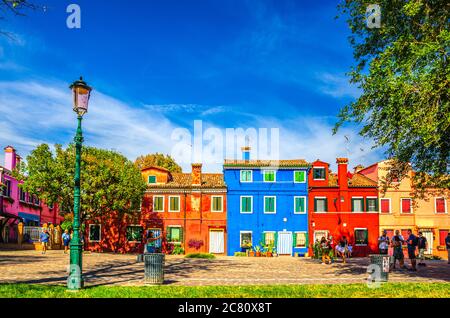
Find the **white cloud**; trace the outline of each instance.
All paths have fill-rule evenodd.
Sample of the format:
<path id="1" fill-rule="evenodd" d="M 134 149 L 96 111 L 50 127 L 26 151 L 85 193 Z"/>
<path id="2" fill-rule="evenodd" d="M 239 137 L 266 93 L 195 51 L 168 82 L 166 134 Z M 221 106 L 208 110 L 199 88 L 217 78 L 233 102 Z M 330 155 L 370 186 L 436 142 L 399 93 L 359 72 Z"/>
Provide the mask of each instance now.
<path id="1" fill-rule="evenodd" d="M 323 83 L 318 89 L 323 93 L 335 97 L 335 98 L 348 97 L 358 98 L 360 96 L 361 92 L 359 88 L 349 82 L 349 80 L 346 76 L 338 74 L 325 73 L 321 73 L 317 75 L 318 79 Z"/>

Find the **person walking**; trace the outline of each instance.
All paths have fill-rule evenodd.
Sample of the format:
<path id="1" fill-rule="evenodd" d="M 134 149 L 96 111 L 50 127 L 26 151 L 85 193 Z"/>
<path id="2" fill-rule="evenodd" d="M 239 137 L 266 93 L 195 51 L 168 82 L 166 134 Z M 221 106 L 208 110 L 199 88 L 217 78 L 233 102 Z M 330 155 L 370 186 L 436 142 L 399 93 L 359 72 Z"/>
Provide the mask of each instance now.
<path id="1" fill-rule="evenodd" d="M 42 248 L 42 254 L 45 254 L 47 250 L 49 240 L 50 236 L 46 228 L 43 228 L 41 233 L 40 236 L 40 240 Z"/>
<path id="2" fill-rule="evenodd" d="M 450 264 L 450 231 L 447 235 L 446 239 L 445 240 L 448 256 L 448 264 Z"/>
<path id="3" fill-rule="evenodd" d="M 421 266 L 426 266 L 425 262 L 425 251 L 426 251 L 428 247 L 428 243 L 426 237 L 422 235 L 424 234 L 421 232 L 419 232 L 418 241 L 418 246 L 419 256 L 418 254 L 419 261 L 418 265 Z"/>
<path id="4" fill-rule="evenodd" d="M 413 234 L 411 229 L 408 229 L 407 234 L 408 232 L 407 246 L 408 252 L 408 256 L 410 260 L 411 264 L 411 268 L 410 271 L 417 271 L 416 264 L 416 253 L 415 255 L 417 244 L 417 237 Z"/>
<path id="5" fill-rule="evenodd" d="M 342 258 L 344 264 L 346 264 L 346 257 L 348 256 L 349 252 L 349 245 L 346 236 L 343 236 L 339 242 L 338 246 L 336 248 L 337 251 Z"/>
<path id="6" fill-rule="evenodd" d="M 322 257 L 322 264 L 331 264 L 330 251 L 330 244 L 328 240 L 324 237 L 322 237 L 320 244 L 321 251 Z"/>
<path id="7" fill-rule="evenodd" d="M 387 235 L 387 231 L 385 230 L 383 230 L 383 232 L 381 236 L 379 237 L 378 242 L 379 250 L 380 254 L 385 255 L 387 255 L 390 241 L 389 237 Z"/>
<path id="8" fill-rule="evenodd" d="M 68 230 L 66 229 L 62 235 L 62 237 L 64 248 L 64 254 L 67 254 L 68 248 L 69 250 L 69 246 L 71 239 L 71 237 Z"/>
<path id="9" fill-rule="evenodd" d="M 404 257 L 402 245 L 403 241 L 401 236 L 396 234 L 393 238 L 392 240 L 393 252 L 394 262 L 392 268 L 395 269 L 396 262 L 398 259 L 399 263 L 400 269 L 405 269 L 404 261 Z"/>

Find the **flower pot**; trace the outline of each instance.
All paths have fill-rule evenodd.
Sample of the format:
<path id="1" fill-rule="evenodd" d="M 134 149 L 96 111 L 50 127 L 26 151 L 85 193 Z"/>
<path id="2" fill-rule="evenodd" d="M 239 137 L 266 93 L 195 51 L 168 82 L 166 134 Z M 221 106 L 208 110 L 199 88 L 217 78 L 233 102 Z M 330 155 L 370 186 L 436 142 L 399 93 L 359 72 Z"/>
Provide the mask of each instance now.
<path id="1" fill-rule="evenodd" d="M 249 257 L 254 257 L 255 255 L 255 253 L 253 252 L 249 252 Z"/>
<path id="2" fill-rule="evenodd" d="M 272 252 L 267 252 L 267 257 L 272 257 L 273 256 Z"/>
<path id="3" fill-rule="evenodd" d="M 261 252 L 256 252 L 256 257 L 260 257 L 261 256 Z"/>

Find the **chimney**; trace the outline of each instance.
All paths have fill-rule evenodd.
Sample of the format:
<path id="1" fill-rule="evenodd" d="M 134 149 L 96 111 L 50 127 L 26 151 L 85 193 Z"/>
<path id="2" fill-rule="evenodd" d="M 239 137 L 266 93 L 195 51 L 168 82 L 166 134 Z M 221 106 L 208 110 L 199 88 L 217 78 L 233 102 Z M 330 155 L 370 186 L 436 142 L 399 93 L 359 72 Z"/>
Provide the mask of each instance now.
<path id="1" fill-rule="evenodd" d="M 4 148 L 5 154 L 5 168 L 9 170 L 14 170 L 16 166 L 16 162 L 17 158 L 16 151 L 12 146 L 8 146 Z"/>
<path id="2" fill-rule="evenodd" d="M 347 175 L 348 169 L 348 159 L 346 158 L 337 158 L 336 162 L 338 165 L 338 182 L 340 190 L 347 190 L 348 188 L 348 179 Z"/>
<path id="3" fill-rule="evenodd" d="M 357 173 L 363 169 L 364 169 L 364 166 L 360 164 L 355 167 L 354 168 L 354 173 Z"/>
<path id="4" fill-rule="evenodd" d="M 251 147 L 247 146 L 241 148 L 242 152 L 242 160 L 249 161 L 250 159 L 250 155 Z"/>
<path id="5" fill-rule="evenodd" d="M 202 164 L 200 163 L 193 163 L 192 166 L 192 185 L 196 186 L 200 186 L 202 183 Z"/>

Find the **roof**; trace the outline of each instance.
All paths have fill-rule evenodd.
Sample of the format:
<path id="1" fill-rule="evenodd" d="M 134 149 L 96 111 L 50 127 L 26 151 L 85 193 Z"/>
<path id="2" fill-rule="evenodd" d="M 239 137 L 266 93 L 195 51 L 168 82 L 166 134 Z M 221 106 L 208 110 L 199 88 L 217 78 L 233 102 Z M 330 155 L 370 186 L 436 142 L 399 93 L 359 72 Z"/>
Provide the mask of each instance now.
<path id="1" fill-rule="evenodd" d="M 151 169 L 155 169 L 160 170 L 165 172 L 169 172 L 169 170 L 165 168 L 157 166 L 151 165 L 149 166 L 147 166 L 141 169 L 141 171 L 143 171 Z"/>
<path id="2" fill-rule="evenodd" d="M 309 163 L 303 159 L 281 160 L 243 160 L 225 159 L 224 165 L 225 169 L 227 167 L 310 167 Z"/>
<path id="3" fill-rule="evenodd" d="M 190 188 L 227 188 L 224 181 L 223 174 L 217 173 L 202 173 L 202 182 L 201 186 L 196 185 L 192 185 L 192 173 L 171 173 L 169 179 L 168 183 L 152 184 L 148 184 L 148 189 L 153 189 L 155 188 L 162 189 L 168 188 L 172 189 L 177 188 L 183 189 Z"/>
<path id="4" fill-rule="evenodd" d="M 355 173 L 350 176 L 348 176 L 348 186 L 351 187 L 377 187 L 377 183 L 371 179 L 359 173 Z M 312 186 L 315 187 L 338 187 L 338 177 L 336 173 L 329 173 L 328 184 L 329 185 L 323 186 Z"/>

